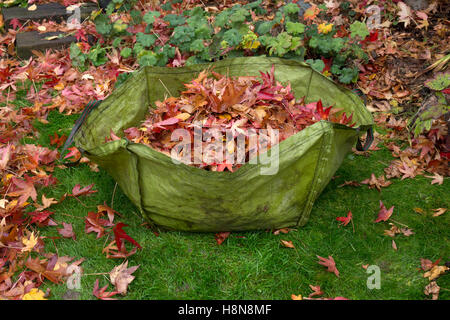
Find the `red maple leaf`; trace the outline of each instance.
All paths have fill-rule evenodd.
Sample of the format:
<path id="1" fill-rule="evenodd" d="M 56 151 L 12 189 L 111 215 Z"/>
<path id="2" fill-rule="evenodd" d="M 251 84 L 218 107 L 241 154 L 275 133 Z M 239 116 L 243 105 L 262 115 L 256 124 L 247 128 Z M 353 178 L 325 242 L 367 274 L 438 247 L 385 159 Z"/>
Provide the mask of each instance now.
<path id="1" fill-rule="evenodd" d="M 126 252 L 126 249 L 124 245 L 124 240 L 128 241 L 140 249 L 142 249 L 138 242 L 137 242 L 126 233 L 122 228 L 128 226 L 128 225 L 123 223 L 119 223 L 114 226 L 113 230 L 117 247 L 121 252 Z"/>
<path id="2" fill-rule="evenodd" d="M 102 219 L 101 220 L 102 214 L 103 213 L 88 212 L 88 214 L 85 218 L 85 233 L 88 233 L 93 232 L 97 233 L 97 238 L 99 238 L 103 236 L 104 232 L 104 227 L 110 227 L 114 224 L 111 224 L 108 220 Z"/>
<path id="3" fill-rule="evenodd" d="M 347 217 L 337 217 L 336 220 L 340 222 L 342 223 L 339 225 L 346 226 L 352 219 L 352 215 L 351 211 L 349 211 Z"/>
<path id="4" fill-rule="evenodd" d="M 89 185 L 83 188 L 82 189 L 80 184 L 76 184 L 72 190 L 72 194 L 68 196 L 79 197 L 77 196 L 87 195 L 98 192 L 98 190 L 92 190 L 94 184 Z"/>
<path id="5" fill-rule="evenodd" d="M 75 147 L 71 147 L 67 149 L 71 151 L 63 158 L 66 159 L 73 157 L 73 159 L 69 159 L 74 162 L 81 158 L 81 154 L 77 148 Z"/>
<path id="6" fill-rule="evenodd" d="M 219 232 L 221 233 L 216 233 L 215 236 L 216 241 L 218 245 L 221 245 L 226 239 L 230 234 L 230 232 Z"/>
<path id="7" fill-rule="evenodd" d="M 328 268 L 327 271 L 335 273 L 336 276 L 339 277 L 339 272 L 336 267 L 335 262 L 332 256 L 329 256 L 328 259 L 322 257 L 317 255 L 317 256 L 321 261 L 317 262 L 320 264 L 327 267 Z"/>
<path id="8" fill-rule="evenodd" d="M 22 25 L 18 19 L 17 18 L 13 18 L 12 20 L 11 18 L 10 25 L 11 25 L 13 29 L 17 29 L 21 27 Z"/>
<path id="9" fill-rule="evenodd" d="M 99 299 L 102 300 L 115 300 L 114 298 L 110 298 L 113 296 L 119 293 L 118 291 L 107 292 L 106 290 L 108 287 L 108 285 L 105 286 L 101 288 L 99 288 L 99 281 L 97 278 L 93 289 L 93 295 Z"/>
<path id="10" fill-rule="evenodd" d="M 380 211 L 379 211 L 377 219 L 373 222 L 377 223 L 381 221 L 387 221 L 391 216 L 393 212 L 394 206 L 392 206 L 388 211 L 381 200 L 380 201 Z"/>
<path id="11" fill-rule="evenodd" d="M 58 224 L 50 218 L 49 217 L 55 213 L 47 210 L 42 210 L 44 211 L 37 211 L 26 213 L 32 217 L 30 224 L 36 223 L 37 225 L 42 226 L 55 226 Z"/>
<path id="12" fill-rule="evenodd" d="M 18 204 L 20 205 L 24 203 L 31 197 L 33 201 L 36 201 L 37 194 L 36 190 L 34 186 L 34 182 L 35 182 L 33 178 L 28 176 L 29 175 L 24 175 L 25 180 L 20 179 L 15 177 L 12 178 L 12 182 L 13 182 L 15 186 L 15 190 L 7 194 L 10 196 L 20 196 L 18 200 Z"/>

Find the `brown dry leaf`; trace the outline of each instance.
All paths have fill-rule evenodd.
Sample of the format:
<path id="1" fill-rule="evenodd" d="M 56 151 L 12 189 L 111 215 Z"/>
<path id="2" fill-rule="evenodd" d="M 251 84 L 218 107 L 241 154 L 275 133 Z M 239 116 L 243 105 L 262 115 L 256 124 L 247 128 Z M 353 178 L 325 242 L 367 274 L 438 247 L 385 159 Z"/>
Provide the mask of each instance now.
<path id="1" fill-rule="evenodd" d="M 400 231 L 402 234 L 408 237 L 411 235 L 412 235 L 415 233 L 411 230 L 413 229 L 407 228 L 401 228 Z"/>
<path id="2" fill-rule="evenodd" d="M 444 214 L 447 210 L 447 208 L 438 208 L 436 209 L 432 209 L 433 212 L 434 210 L 433 217 L 441 216 L 440 215 Z"/>
<path id="3" fill-rule="evenodd" d="M 292 248 L 295 249 L 295 247 L 292 242 L 292 241 L 281 240 L 281 242 L 283 245 L 284 246 L 288 248 Z"/>
<path id="4" fill-rule="evenodd" d="M 397 246 L 394 240 L 392 240 L 392 247 L 396 252 L 398 250 Z"/>
<path id="5" fill-rule="evenodd" d="M 427 278 L 431 281 L 437 278 L 441 275 L 445 273 L 449 268 L 445 266 L 439 266 L 435 265 L 431 270 L 424 273 L 423 277 L 429 277 Z"/>
<path id="6" fill-rule="evenodd" d="M 443 178 L 443 176 L 438 174 L 439 173 L 434 173 L 434 175 L 432 176 L 425 176 L 425 177 L 433 179 L 431 182 L 431 184 L 435 184 L 442 185 L 443 183 L 444 176 Z"/>
<path id="7" fill-rule="evenodd" d="M 388 230 L 384 230 L 384 235 L 390 236 L 391 237 L 395 237 L 395 235 L 401 232 L 399 228 L 396 226 L 392 224 L 392 227 Z"/>
<path id="8" fill-rule="evenodd" d="M 437 284 L 436 281 L 431 281 L 425 288 L 424 293 L 427 295 L 432 295 L 432 300 L 437 300 L 439 296 L 440 288 Z"/>
<path id="9" fill-rule="evenodd" d="M 386 182 L 384 174 L 377 178 L 374 173 L 372 173 L 370 178 L 365 180 L 361 181 L 362 184 L 366 184 L 368 185 L 370 189 L 376 188 L 379 192 L 382 189 L 380 188 L 389 186 L 392 182 L 391 181 L 387 181 Z"/>
<path id="10" fill-rule="evenodd" d="M 315 286 L 309 285 L 309 287 L 313 290 L 313 294 L 312 292 L 308 297 L 310 298 L 314 296 L 319 296 L 324 294 L 323 290 L 322 292 L 320 286 Z"/>
<path id="11" fill-rule="evenodd" d="M 294 230 L 296 229 L 286 228 L 282 228 L 280 229 L 274 230 L 273 233 L 275 235 L 279 235 L 281 233 L 286 234 L 293 230 Z"/>
<path id="12" fill-rule="evenodd" d="M 59 202 L 53 198 L 46 198 L 44 194 L 42 196 L 42 205 L 37 204 L 39 203 L 34 204 L 36 205 L 36 211 L 41 211 L 45 209 L 50 207 L 51 205 L 56 204 Z"/>
<path id="13" fill-rule="evenodd" d="M 111 283 L 116 287 L 117 292 L 123 295 L 126 295 L 128 285 L 133 281 L 135 277 L 131 275 L 139 268 L 140 265 L 128 268 L 127 269 L 128 261 L 125 262 L 113 268 L 109 274 Z"/>

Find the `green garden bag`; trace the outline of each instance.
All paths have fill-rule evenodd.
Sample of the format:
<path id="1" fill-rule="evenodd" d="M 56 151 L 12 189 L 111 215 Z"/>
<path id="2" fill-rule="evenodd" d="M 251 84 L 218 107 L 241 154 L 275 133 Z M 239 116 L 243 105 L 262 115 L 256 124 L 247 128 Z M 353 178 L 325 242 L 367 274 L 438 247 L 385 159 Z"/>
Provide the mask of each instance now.
<path id="1" fill-rule="evenodd" d="M 307 64 L 292 60 L 261 56 L 227 59 L 212 63 L 195 65 L 178 68 L 154 67 L 144 67 L 135 73 L 95 108 L 86 108 L 73 134 L 75 145 L 83 154 L 106 170 L 147 220 L 156 225 L 174 230 L 214 232 L 263 229 L 274 229 L 304 225 L 308 220 L 313 204 L 341 164 L 345 156 L 357 142 L 359 149 L 363 149 L 358 137 L 366 132 L 371 133 L 373 118 L 361 99 L 353 92 L 336 84 L 331 80 L 310 68 Z M 353 120 L 356 124 L 353 128 L 325 121 L 320 121 L 279 143 L 279 165 L 277 173 L 272 175 L 261 175 L 261 168 L 268 165 L 247 163 L 234 172 L 213 172 L 182 164 L 175 164 L 170 157 L 142 144 L 133 143 L 124 138 L 105 143 L 105 137 L 110 136 L 110 130 L 123 138 L 123 130 L 140 124 L 148 111 L 149 105 L 170 95 L 177 96 L 183 89 L 183 83 L 187 83 L 207 67 L 214 66 L 214 71 L 231 76 L 259 76 L 259 71 L 268 72 L 271 68 L 275 64 L 275 79 L 285 84 L 289 81 L 297 99 L 304 97 L 306 103 L 322 100 L 325 106 L 332 105 L 345 111 L 347 115 L 353 114 Z M 373 136 L 368 134 L 365 149 Z"/>

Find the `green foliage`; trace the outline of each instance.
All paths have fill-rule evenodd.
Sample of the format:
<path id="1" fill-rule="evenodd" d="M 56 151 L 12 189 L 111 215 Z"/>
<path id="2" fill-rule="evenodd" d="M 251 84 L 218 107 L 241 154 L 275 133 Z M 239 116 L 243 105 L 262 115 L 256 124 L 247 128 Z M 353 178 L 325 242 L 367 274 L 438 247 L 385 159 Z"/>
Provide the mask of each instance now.
<path id="1" fill-rule="evenodd" d="M 112 23 L 107 15 L 113 11 L 100 14 L 94 21 L 98 33 L 113 42 L 112 46 L 121 50 L 121 56 L 125 58 L 133 57 L 142 65 L 165 65 L 174 57 L 175 47 L 187 58 L 186 65 L 217 60 L 225 56 L 232 57 L 253 54 L 264 54 L 302 61 L 306 57 L 315 70 L 324 70 L 322 58 L 333 60 L 331 72 L 340 82 L 349 83 L 357 80 L 358 70 L 352 62 L 357 59 L 367 63 L 368 57 L 358 42 L 369 34 L 367 27 L 364 23 L 355 20 L 350 27 L 351 38 L 336 37 L 336 27 L 327 33 L 319 32 L 317 24 L 312 23 L 308 25 L 298 22 L 299 6 L 295 3 L 288 3 L 276 10 L 272 20 L 253 22 L 251 11 L 259 15 L 265 12 L 261 5 L 262 0 L 251 2 L 244 5 L 237 4 L 216 14 L 211 25 L 211 15 L 200 6 L 181 12 L 172 8 L 172 4 L 181 2 L 178 0 L 165 2 L 160 8 L 166 11 L 150 11 L 142 15 L 139 11 L 130 9 L 131 20 L 129 25 L 144 24 L 145 32 L 136 33 L 136 43 L 125 51 L 127 44 L 121 41 L 122 36 L 131 35 L 126 31 L 129 26 L 120 19 Z M 94 61 L 98 65 L 104 61 L 104 53 L 97 48 L 90 54 L 90 59 L 73 48 L 74 65 L 81 68 L 88 61 Z M 161 42 L 153 28 L 157 17 L 168 23 L 170 38 Z M 111 3 L 119 5 L 119 9 L 124 8 L 128 0 L 115 0 Z M 346 10 L 345 3 L 341 9 Z"/>
<path id="2" fill-rule="evenodd" d="M 150 47 L 154 44 L 157 39 L 157 37 L 153 34 L 146 34 L 144 33 L 140 32 L 136 34 L 136 42 L 140 44 L 144 47 Z"/>
<path id="3" fill-rule="evenodd" d="M 290 22 L 290 21 L 286 23 L 286 31 L 290 34 L 294 35 L 298 35 L 304 33 L 305 29 L 306 26 L 304 24 L 296 22 Z"/>
<path id="4" fill-rule="evenodd" d="M 108 59 L 106 55 L 106 49 L 102 48 L 99 43 L 97 45 L 92 47 L 89 52 L 88 55 L 89 60 L 91 61 L 94 66 L 99 66 L 107 62 L 109 60 Z"/>
<path id="5" fill-rule="evenodd" d="M 158 17 L 162 14 L 158 11 L 148 11 L 143 17 L 144 22 L 146 22 L 148 24 L 153 24 L 155 20 L 155 17 Z"/>
<path id="6" fill-rule="evenodd" d="M 305 61 L 307 63 L 316 71 L 321 73 L 325 67 L 325 63 L 320 59 L 309 59 Z"/>
<path id="7" fill-rule="evenodd" d="M 355 21 L 350 25 L 351 37 L 354 38 L 357 36 L 358 36 L 362 39 L 363 39 L 370 34 L 367 25 L 364 23 L 359 21 Z"/>
<path id="8" fill-rule="evenodd" d="M 72 43 L 70 47 L 70 58 L 72 62 L 72 65 L 81 71 L 83 71 L 86 69 L 85 65 L 87 60 L 87 55 L 83 53 L 79 47 L 76 43 Z"/>
<path id="9" fill-rule="evenodd" d="M 128 47 L 126 47 L 121 50 L 120 55 L 124 58 L 129 58 L 132 53 L 132 49 Z"/>
<path id="10" fill-rule="evenodd" d="M 432 90 L 436 91 L 440 91 L 445 89 L 449 87 L 450 85 L 450 72 L 447 72 L 443 73 L 439 73 L 433 78 L 425 82 L 425 86 Z"/>

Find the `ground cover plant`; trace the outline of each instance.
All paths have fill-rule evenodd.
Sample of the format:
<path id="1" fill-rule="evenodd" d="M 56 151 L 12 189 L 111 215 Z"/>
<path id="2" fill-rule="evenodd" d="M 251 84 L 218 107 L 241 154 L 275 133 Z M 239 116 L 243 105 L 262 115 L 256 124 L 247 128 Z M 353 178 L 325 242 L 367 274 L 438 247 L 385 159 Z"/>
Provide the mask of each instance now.
<path id="1" fill-rule="evenodd" d="M 66 22 L 12 22 L 12 27 L 0 35 L 0 283 L 0 299 L 386 299 L 449 299 L 449 242 L 448 238 L 450 193 L 448 160 L 450 149 L 448 131 L 449 82 L 447 38 L 450 32 L 446 15 L 450 7 L 443 1 L 429 1 L 423 9 L 414 9 L 403 1 L 304 1 L 297 4 L 272 1 L 247 2 L 211 1 L 200 4 L 193 1 L 141 2 L 115 0 L 104 12 L 97 11 L 77 29 L 70 29 Z M 375 140 L 368 152 L 352 151 L 315 204 L 306 227 L 246 232 L 197 233 L 169 232 L 150 226 L 107 174 L 73 147 L 61 155 L 63 144 L 80 112 L 89 101 L 104 99 L 136 69 L 145 65 L 175 67 L 236 56 L 265 54 L 304 61 L 323 74 L 362 93 L 376 121 Z M 30 30 L 44 31 L 59 30 L 76 35 L 80 41 L 69 48 L 39 53 L 27 60 L 18 60 L 14 50 L 14 40 L 18 32 Z M 372 16 L 367 9 L 371 4 L 381 9 L 379 25 L 369 29 L 367 22 Z M 28 1 L 27 6 L 47 1 Z"/>

